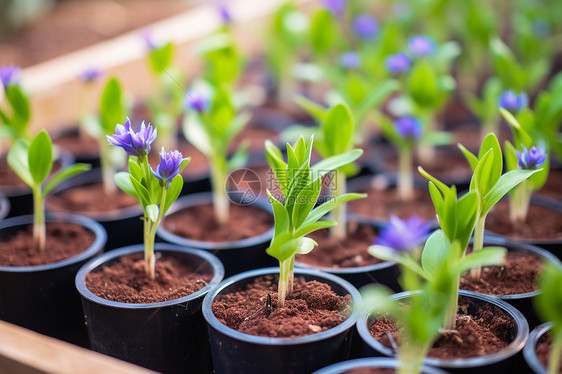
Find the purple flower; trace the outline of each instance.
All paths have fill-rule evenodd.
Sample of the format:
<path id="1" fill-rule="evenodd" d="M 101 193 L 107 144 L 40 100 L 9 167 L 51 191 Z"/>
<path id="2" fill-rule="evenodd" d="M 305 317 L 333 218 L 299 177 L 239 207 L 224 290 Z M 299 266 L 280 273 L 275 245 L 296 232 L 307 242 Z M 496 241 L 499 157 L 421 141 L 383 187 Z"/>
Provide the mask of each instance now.
<path id="1" fill-rule="evenodd" d="M 144 42 L 147 49 L 152 50 L 157 49 L 158 45 L 153 41 L 152 33 L 150 29 L 145 28 L 141 31 L 140 35 Z"/>
<path id="2" fill-rule="evenodd" d="M 348 69 L 355 69 L 359 67 L 361 63 L 361 59 L 358 53 L 353 51 L 348 51 L 350 52 L 343 53 L 340 57 L 340 64 L 343 68 Z"/>
<path id="3" fill-rule="evenodd" d="M 357 16 L 353 21 L 353 29 L 356 35 L 362 38 L 367 39 L 374 39 L 377 35 L 379 31 L 379 25 L 375 18 L 369 15 L 364 13 Z"/>
<path id="4" fill-rule="evenodd" d="M 523 91 L 517 96 L 512 90 L 508 90 L 503 92 L 498 101 L 499 106 L 503 108 L 512 112 L 517 112 L 527 106 L 528 100 L 527 96 Z"/>
<path id="5" fill-rule="evenodd" d="M 547 158 L 544 147 L 540 146 L 538 148 L 533 146 L 528 150 L 522 144 L 523 152 L 516 150 L 517 156 L 519 161 L 518 162 L 519 167 L 523 169 L 534 170 L 542 166 L 545 162 Z"/>
<path id="6" fill-rule="evenodd" d="M 111 136 L 106 136 L 109 143 L 122 148 L 126 151 L 128 155 L 139 157 L 148 155 L 151 149 L 151 145 L 155 140 L 158 132 L 149 124 L 147 128 L 143 120 L 138 133 L 131 129 L 130 121 L 128 118 L 124 125 L 117 124 L 115 130 L 115 134 Z"/>
<path id="7" fill-rule="evenodd" d="M 12 65 L 8 66 L 6 66 L 0 67 L 0 79 L 3 85 L 4 89 L 6 89 L 9 85 L 18 83 L 18 78 L 20 70 L 20 68 L 16 66 Z"/>
<path id="8" fill-rule="evenodd" d="M 410 138 L 416 140 L 420 138 L 423 132 L 422 124 L 416 118 L 409 116 L 405 116 L 397 119 L 394 123 L 397 133 L 403 138 Z"/>
<path id="9" fill-rule="evenodd" d="M 85 83 L 88 82 L 92 82 L 96 80 L 101 74 L 101 71 L 98 69 L 90 67 L 81 72 L 78 76 L 78 79 Z"/>
<path id="10" fill-rule="evenodd" d="M 406 220 L 402 220 L 395 216 L 391 216 L 390 221 L 384 229 L 380 233 L 379 237 L 374 242 L 375 245 L 380 245 L 388 247 L 398 251 L 411 251 L 415 249 L 423 238 L 429 233 L 430 224 L 422 220 L 417 216 L 412 216 Z"/>
<path id="11" fill-rule="evenodd" d="M 178 174 L 181 163 L 184 161 L 183 156 L 180 152 L 176 150 L 172 151 L 166 153 L 163 146 L 161 152 L 161 159 L 160 163 L 157 167 L 156 172 L 151 168 L 153 175 L 163 182 L 167 182 L 168 187 L 173 178 Z"/>
<path id="12" fill-rule="evenodd" d="M 225 5 L 220 5 L 218 8 L 219 14 L 223 23 L 228 24 L 232 22 L 232 17 L 228 9 Z"/>
<path id="13" fill-rule="evenodd" d="M 334 14 L 339 15 L 341 15 L 345 10 L 347 4 L 347 0 L 320 0 L 321 4 L 327 9 Z"/>
<path id="14" fill-rule="evenodd" d="M 185 96 L 185 100 L 188 107 L 198 112 L 203 112 L 207 110 L 209 106 L 210 102 L 209 97 L 202 93 L 194 90 L 188 90 Z"/>
<path id="15" fill-rule="evenodd" d="M 436 44 L 434 40 L 425 36 L 420 35 L 412 37 L 408 40 L 408 47 L 409 49 L 415 57 L 423 57 L 431 55 L 435 53 L 436 49 Z"/>
<path id="16" fill-rule="evenodd" d="M 400 73 L 408 70 L 411 62 L 409 57 L 405 53 L 401 52 L 394 55 L 389 56 L 386 60 L 386 66 L 388 70 L 392 73 Z"/>

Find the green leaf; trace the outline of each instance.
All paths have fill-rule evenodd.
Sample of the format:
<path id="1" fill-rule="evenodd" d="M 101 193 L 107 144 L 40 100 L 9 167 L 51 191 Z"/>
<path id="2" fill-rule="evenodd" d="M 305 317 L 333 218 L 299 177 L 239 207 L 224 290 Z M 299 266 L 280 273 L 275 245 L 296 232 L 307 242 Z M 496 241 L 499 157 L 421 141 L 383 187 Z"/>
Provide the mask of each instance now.
<path id="1" fill-rule="evenodd" d="M 172 204 L 176 201 L 180 194 L 183 187 L 183 179 L 181 175 L 176 175 L 172 180 L 169 186 L 168 186 L 165 200 L 160 207 L 163 213 L 161 214 L 165 215 L 169 209 Z"/>
<path id="2" fill-rule="evenodd" d="M 438 104 L 439 96 L 439 91 L 437 77 L 433 69 L 428 62 L 423 61 L 415 65 L 415 66 L 410 74 L 409 83 L 409 87 L 412 98 L 417 104 L 423 107 L 432 107 Z"/>
<path id="3" fill-rule="evenodd" d="M 297 198 L 297 202 L 294 207 L 292 211 L 292 216 L 293 228 L 298 229 L 304 223 L 306 219 L 315 205 L 318 199 L 322 185 L 322 178 L 318 178 L 309 184 L 298 194 Z"/>
<path id="4" fill-rule="evenodd" d="M 382 260 L 392 262 L 396 262 L 415 272 L 417 274 L 423 277 L 423 278 L 430 279 L 431 277 L 419 264 L 415 262 L 409 254 L 404 255 L 397 251 L 391 248 L 385 246 L 377 245 L 373 245 L 368 248 L 368 253 L 372 256 Z"/>
<path id="5" fill-rule="evenodd" d="M 157 205 L 154 204 L 150 204 L 146 206 L 146 210 L 148 218 L 153 222 L 157 222 L 159 214 L 159 209 Z"/>
<path id="6" fill-rule="evenodd" d="M 354 149 L 345 153 L 333 156 L 322 160 L 317 163 L 311 167 L 311 175 L 315 178 L 319 178 L 340 167 L 351 163 L 358 159 L 362 154 L 364 150 L 358 149 Z"/>
<path id="7" fill-rule="evenodd" d="M 333 47 L 333 43 L 335 38 L 334 21 L 332 14 L 328 10 L 320 9 L 313 17 L 310 29 L 311 33 L 311 38 L 312 44 L 316 52 L 322 53 L 329 51 Z"/>
<path id="8" fill-rule="evenodd" d="M 140 201 L 140 199 L 137 193 L 132 184 L 130 175 L 128 173 L 124 172 L 117 172 L 114 176 L 114 180 L 117 186 L 124 192 Z"/>
<path id="9" fill-rule="evenodd" d="M 451 244 L 442 230 L 437 230 L 430 236 L 426 242 L 421 257 L 422 267 L 428 274 L 436 274 L 440 272 L 446 259 L 451 247 Z"/>
<path id="10" fill-rule="evenodd" d="M 36 185 L 30 171 L 28 159 L 29 147 L 25 141 L 18 139 L 12 146 L 8 153 L 7 157 L 7 161 L 10 167 L 28 186 L 32 187 Z"/>
<path id="11" fill-rule="evenodd" d="M 543 321 L 551 321 L 553 326 L 552 328 L 554 336 L 561 336 L 562 332 L 562 316 L 560 312 L 562 309 L 562 289 L 560 286 L 562 283 L 562 269 L 558 266 L 548 261 L 548 264 L 543 268 L 539 282 L 539 288 L 542 292 L 535 297 L 535 306 L 539 315 Z"/>
<path id="12" fill-rule="evenodd" d="M 391 293 L 387 289 L 380 285 L 367 285 L 361 294 L 363 301 L 362 305 L 365 305 L 365 313 L 369 312 L 371 316 L 376 316 L 380 314 L 389 314 L 393 315 L 400 314 L 401 307 L 395 300 L 391 298 Z"/>
<path id="13" fill-rule="evenodd" d="M 267 190 L 267 194 L 272 204 L 273 211 L 275 223 L 275 232 L 274 237 L 278 237 L 283 233 L 288 232 L 290 225 L 290 220 L 289 215 L 283 204 L 278 201 L 270 192 L 271 191 Z"/>
<path id="14" fill-rule="evenodd" d="M 498 181 L 488 193 L 484 196 L 482 208 L 480 214 L 481 216 L 487 214 L 494 205 L 507 193 L 519 184 L 528 178 L 533 174 L 543 169 L 533 170 L 523 170 L 519 169 L 510 171 L 502 175 Z"/>
<path id="15" fill-rule="evenodd" d="M 13 125 L 17 126 L 16 131 L 21 134 L 26 132 L 26 129 L 31 117 L 30 111 L 30 107 L 28 99 L 21 89 L 20 85 L 8 85 L 5 92 L 5 96 L 7 101 L 9 102 L 13 112 Z"/>
<path id="16" fill-rule="evenodd" d="M 53 156 L 52 143 L 48 133 L 44 130 L 42 130 L 33 138 L 29 146 L 28 161 L 30 173 L 36 185 L 40 185 L 50 173 L 53 162 Z"/>
<path id="17" fill-rule="evenodd" d="M 367 197 L 367 194 L 352 193 L 348 193 L 334 198 L 313 209 L 303 224 L 303 225 L 308 225 L 314 223 L 336 207 L 342 204 L 352 200 L 359 199 Z"/>
<path id="18" fill-rule="evenodd" d="M 317 122 L 322 123 L 324 120 L 328 112 L 328 109 L 320 105 L 301 95 L 297 95 L 294 100 L 300 106 L 309 113 L 312 117 L 316 119 Z"/>
<path id="19" fill-rule="evenodd" d="M 203 154 L 208 157 L 211 157 L 215 152 L 212 144 L 211 139 L 205 128 L 205 125 L 201 119 L 201 116 L 194 112 L 190 111 L 185 115 L 183 123 L 183 132 L 186 139 Z"/>
<path id="20" fill-rule="evenodd" d="M 502 247 L 487 247 L 475 252 L 469 254 L 461 259 L 458 264 L 460 274 L 461 273 L 471 269 L 483 266 L 495 266 L 504 264 L 505 260 L 506 249 Z"/>
<path id="21" fill-rule="evenodd" d="M 330 156 L 338 155 L 347 151 L 351 148 L 353 141 L 354 126 L 353 119 L 349 110 L 344 104 L 338 104 L 329 111 L 323 123 L 323 140 L 330 152 Z"/>
<path id="22" fill-rule="evenodd" d="M 313 250 L 315 246 L 319 246 L 317 242 L 310 238 L 302 237 L 303 238 L 298 238 L 291 241 L 286 244 L 288 246 L 294 246 L 295 248 L 295 253 L 300 255 L 304 255 L 307 254 Z"/>
<path id="23" fill-rule="evenodd" d="M 426 171 L 420 166 L 418 166 L 418 172 L 427 179 L 431 182 L 444 194 L 445 194 L 449 191 L 450 191 L 449 187 L 434 177 Z"/>
<path id="24" fill-rule="evenodd" d="M 266 158 L 271 168 L 275 174 L 279 186 L 281 190 L 286 197 L 287 194 L 288 184 L 287 165 L 284 161 L 281 153 L 279 149 L 270 141 L 266 139 L 265 144 Z"/>
<path id="25" fill-rule="evenodd" d="M 143 207 L 149 206 L 151 202 L 150 200 L 150 196 L 149 192 L 145 186 L 131 175 L 130 176 L 130 180 L 133 187 L 136 193 L 136 195 L 140 198 L 139 201 Z"/>
<path id="26" fill-rule="evenodd" d="M 168 43 L 158 48 L 151 50 L 149 54 L 150 64 L 153 71 L 157 73 L 161 73 L 165 71 L 169 67 L 172 60 L 173 54 L 173 46 L 171 42 Z"/>
<path id="27" fill-rule="evenodd" d="M 333 221 L 325 220 L 320 220 L 320 221 L 313 223 L 305 225 L 300 226 L 296 232 L 295 230 L 294 236 L 297 237 L 308 235 L 308 234 L 318 230 L 332 227 L 336 226 L 337 223 Z"/>
<path id="28" fill-rule="evenodd" d="M 103 131 L 108 135 L 114 132 L 115 125 L 122 122 L 124 115 L 124 107 L 122 90 L 119 81 L 115 78 L 110 78 L 103 91 L 101 98 L 100 108 Z"/>
<path id="29" fill-rule="evenodd" d="M 457 145 L 469 163 L 473 172 L 474 172 L 475 169 L 478 163 L 478 159 L 475 155 L 462 145 L 463 144 L 458 143 Z"/>
<path id="30" fill-rule="evenodd" d="M 56 173 L 50 181 L 46 185 L 42 193 L 44 197 L 55 187 L 62 182 L 67 179 L 73 176 L 89 170 L 91 169 L 91 164 L 77 163 L 79 164 L 74 164 Z"/>

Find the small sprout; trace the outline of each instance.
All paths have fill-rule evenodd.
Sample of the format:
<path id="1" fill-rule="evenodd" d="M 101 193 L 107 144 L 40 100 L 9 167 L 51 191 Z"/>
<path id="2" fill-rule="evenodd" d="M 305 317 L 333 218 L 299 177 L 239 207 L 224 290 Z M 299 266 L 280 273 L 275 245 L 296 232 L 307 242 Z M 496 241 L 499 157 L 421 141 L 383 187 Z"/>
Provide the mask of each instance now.
<path id="1" fill-rule="evenodd" d="M 351 51 L 343 53 L 340 57 L 340 66 L 346 69 L 350 70 L 359 68 L 361 64 L 361 58 L 360 56 L 357 52 Z"/>
<path id="2" fill-rule="evenodd" d="M 414 57 L 420 58 L 428 56 L 435 54 L 436 50 L 437 50 L 437 46 L 434 40 L 428 37 L 422 35 L 418 35 L 408 39 L 408 48 Z"/>
<path id="3" fill-rule="evenodd" d="M 413 117 L 409 116 L 405 116 L 397 119 L 394 123 L 397 131 L 399 135 L 403 138 L 408 138 L 414 140 L 418 140 L 422 135 L 423 131 L 423 127 L 420 121 Z"/>
<path id="4" fill-rule="evenodd" d="M 521 169 L 534 170 L 540 168 L 545 162 L 548 156 L 545 152 L 544 147 L 540 146 L 538 147 L 532 146 L 529 150 L 521 144 L 523 151 L 516 150 L 518 160 L 518 164 Z"/>
<path id="5" fill-rule="evenodd" d="M 411 65 L 411 60 L 405 53 L 401 52 L 394 55 L 389 56 L 386 60 L 386 66 L 389 72 L 394 73 L 400 73 L 405 72 L 409 69 Z"/>
<path id="6" fill-rule="evenodd" d="M 112 145 L 120 147 L 130 156 L 139 157 L 145 156 L 150 153 L 151 145 L 156 139 L 157 134 L 157 130 L 152 128 L 153 127 L 149 124 L 147 128 L 143 120 L 139 130 L 136 133 L 131 127 L 131 123 L 128 117 L 124 125 L 117 124 L 115 128 L 115 134 L 110 136 L 106 135 L 108 142 Z"/>
<path id="7" fill-rule="evenodd" d="M 84 70 L 78 75 L 78 79 L 83 82 L 86 83 L 90 83 L 96 81 L 100 76 L 102 72 L 98 69 L 91 67 Z"/>
<path id="8" fill-rule="evenodd" d="M 379 33 L 379 25 L 375 18 L 368 14 L 364 13 L 357 16 L 353 21 L 353 30 L 355 34 L 359 37 L 363 39 L 370 40 L 374 39 Z"/>
<path id="9" fill-rule="evenodd" d="M 511 90 L 507 90 L 502 93 L 498 100 L 498 105 L 503 108 L 511 112 L 518 112 L 528 105 L 528 101 L 527 95 L 523 91 L 517 95 Z"/>
<path id="10" fill-rule="evenodd" d="M 395 216 L 391 216 L 390 221 L 380 233 L 374 244 L 391 248 L 396 251 L 401 252 L 413 252 L 419 245 L 422 239 L 428 235 L 431 225 L 415 215 L 405 220 L 402 220 Z"/>
<path id="11" fill-rule="evenodd" d="M 151 169 L 152 174 L 160 180 L 162 185 L 166 184 L 169 185 L 174 177 L 177 176 L 181 165 L 184 160 L 182 153 L 176 150 L 172 151 L 166 153 L 163 147 L 160 154 L 161 155 L 161 159 L 160 163 L 157 167 L 156 171 Z"/>
<path id="12" fill-rule="evenodd" d="M 336 15 L 340 15 L 343 14 L 346 8 L 347 4 L 347 0 L 320 0 L 321 4 L 327 9 L 331 12 Z"/>
<path id="13" fill-rule="evenodd" d="M 8 86 L 18 84 L 19 80 L 19 78 L 20 68 L 14 65 L 9 65 L 11 66 L 6 66 L 0 67 L 0 79 L 4 88 L 4 90 L 7 90 Z"/>

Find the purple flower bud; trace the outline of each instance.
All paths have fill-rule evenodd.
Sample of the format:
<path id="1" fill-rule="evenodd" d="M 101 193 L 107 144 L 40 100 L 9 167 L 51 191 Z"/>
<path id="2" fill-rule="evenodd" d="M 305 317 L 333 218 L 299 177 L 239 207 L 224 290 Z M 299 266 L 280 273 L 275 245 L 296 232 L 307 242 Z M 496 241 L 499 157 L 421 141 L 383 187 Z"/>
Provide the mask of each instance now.
<path id="1" fill-rule="evenodd" d="M 334 14 L 339 15 L 343 14 L 345 10 L 347 4 L 347 0 L 320 0 L 321 4 L 327 9 Z"/>
<path id="2" fill-rule="evenodd" d="M 101 74 L 101 71 L 98 69 L 90 67 L 81 72 L 78 76 L 79 77 L 77 78 L 83 82 L 87 83 L 95 81 Z"/>
<path id="3" fill-rule="evenodd" d="M 147 49 L 152 50 L 157 49 L 158 45 L 153 41 L 152 33 L 150 29 L 145 28 L 141 31 L 140 35 L 143 40 L 145 45 Z"/>
<path id="4" fill-rule="evenodd" d="M 513 112 L 517 112 L 524 108 L 528 103 L 528 99 L 526 93 L 522 92 L 517 96 L 512 90 L 508 90 L 503 92 L 498 101 L 499 106 L 509 111 Z"/>
<path id="5" fill-rule="evenodd" d="M 343 68 L 348 69 L 354 69 L 358 68 L 361 64 L 361 59 L 358 53 L 353 51 L 348 51 L 350 52 L 343 53 L 340 57 L 340 64 Z"/>
<path id="6" fill-rule="evenodd" d="M 12 65 L 8 66 L 6 66 L 0 67 L 0 79 L 3 85 L 4 89 L 6 89 L 9 85 L 18 83 L 20 68 L 16 66 Z"/>
<path id="7" fill-rule="evenodd" d="M 405 116 L 397 119 L 394 123 L 396 129 L 399 135 L 403 138 L 410 138 L 416 140 L 420 138 L 423 132 L 422 124 L 416 118 L 409 116 Z"/>
<path id="8" fill-rule="evenodd" d="M 409 68 L 411 63 L 410 59 L 405 53 L 401 52 L 394 55 L 389 56 L 386 60 L 386 66 L 388 70 L 392 73 L 399 73 L 407 71 Z"/>
<path id="9" fill-rule="evenodd" d="M 228 24 L 232 22 L 232 17 L 227 7 L 223 4 L 218 7 L 219 14 L 223 23 Z"/>
<path id="10" fill-rule="evenodd" d="M 185 101 L 188 107 L 198 112 L 203 112 L 207 110 L 209 106 L 210 102 L 209 97 L 202 93 L 203 92 L 199 92 L 192 90 L 188 90 L 185 96 Z"/>
<path id="11" fill-rule="evenodd" d="M 164 183 L 167 182 L 168 187 L 172 179 L 179 173 L 179 169 L 181 164 L 184 160 L 183 156 L 180 152 L 176 150 L 166 153 L 163 146 L 161 152 L 161 159 L 160 163 L 157 167 L 155 172 L 151 167 L 151 171 L 155 177 L 156 177 Z"/>
<path id="12" fill-rule="evenodd" d="M 412 251 L 419 245 L 421 240 L 429 233 L 430 224 L 422 220 L 417 216 L 412 216 L 406 220 L 402 220 L 395 216 L 391 216 L 390 221 L 384 229 L 380 233 L 379 237 L 374 242 L 375 245 L 380 245 L 388 247 L 400 252 L 405 251 Z"/>
<path id="13" fill-rule="evenodd" d="M 364 13 L 357 16 L 353 21 L 353 29 L 356 35 L 362 38 L 371 40 L 375 38 L 379 32 L 379 25 L 375 18 L 369 15 Z"/>
<path id="14" fill-rule="evenodd" d="M 412 37 L 408 41 L 408 47 L 409 49 L 415 57 L 423 57 L 431 55 L 435 53 L 436 49 L 436 44 L 434 40 L 425 36 L 420 35 Z"/>
<path id="15" fill-rule="evenodd" d="M 542 166 L 545 162 L 547 158 L 544 147 L 540 146 L 538 148 L 533 146 L 528 150 L 522 144 L 523 152 L 516 150 L 517 155 L 518 159 L 518 163 L 519 167 L 523 169 L 534 170 Z"/>
<path id="16" fill-rule="evenodd" d="M 138 132 L 131 129 L 130 121 L 128 118 L 124 125 L 117 124 L 115 130 L 115 134 L 111 136 L 106 136 L 109 143 L 122 148 L 126 151 L 128 155 L 139 157 L 148 155 L 151 149 L 151 145 L 155 140 L 158 132 L 149 124 L 147 128 L 143 120 Z"/>

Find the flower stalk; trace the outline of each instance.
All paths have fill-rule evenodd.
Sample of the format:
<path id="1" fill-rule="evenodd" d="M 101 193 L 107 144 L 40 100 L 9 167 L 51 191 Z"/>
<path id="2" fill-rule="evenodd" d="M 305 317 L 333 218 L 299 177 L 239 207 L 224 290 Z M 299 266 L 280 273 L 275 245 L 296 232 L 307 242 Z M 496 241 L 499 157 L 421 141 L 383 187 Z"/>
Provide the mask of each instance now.
<path id="1" fill-rule="evenodd" d="M 347 207 L 345 203 L 334 208 L 332 212 L 332 216 L 334 221 L 338 224 L 330 229 L 333 236 L 336 240 L 341 241 L 345 240 L 347 236 L 347 222 L 346 218 L 347 214 Z M 344 172 L 340 170 L 336 170 L 332 172 L 334 180 L 333 195 L 334 197 L 343 196 L 346 192 L 346 182 L 347 178 Z"/>
<path id="2" fill-rule="evenodd" d="M 38 185 L 32 188 L 34 211 L 33 240 L 34 246 L 37 251 L 44 253 L 46 245 L 46 233 L 45 212 L 43 195 L 42 190 L 40 185 Z"/>

